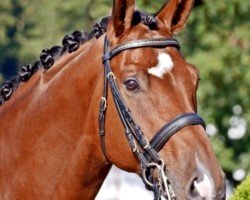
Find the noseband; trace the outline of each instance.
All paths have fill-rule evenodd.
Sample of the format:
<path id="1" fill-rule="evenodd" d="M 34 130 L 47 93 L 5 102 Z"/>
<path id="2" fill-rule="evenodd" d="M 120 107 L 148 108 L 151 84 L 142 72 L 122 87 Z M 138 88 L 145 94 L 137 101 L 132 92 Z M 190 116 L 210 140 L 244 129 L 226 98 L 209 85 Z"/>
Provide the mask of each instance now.
<path id="1" fill-rule="evenodd" d="M 123 99 L 110 66 L 110 60 L 115 56 L 121 52 L 129 49 L 149 47 L 156 48 L 176 47 L 179 51 L 180 46 L 177 40 L 172 38 L 159 38 L 139 40 L 129 42 L 122 44 L 111 50 L 109 50 L 109 43 L 106 36 L 104 44 L 104 54 L 103 58 L 104 70 L 104 81 L 103 96 L 101 97 L 99 117 L 99 132 L 101 140 L 101 144 L 102 150 L 107 160 L 105 144 L 105 122 L 107 105 L 108 85 L 109 85 L 115 104 L 119 116 L 125 130 L 125 134 L 131 149 L 138 159 L 141 169 L 141 175 L 146 187 L 154 192 L 155 199 L 158 200 L 163 196 L 169 200 L 171 199 L 175 199 L 175 196 L 169 183 L 170 183 L 165 173 L 166 167 L 164 162 L 157 152 L 159 152 L 169 139 L 173 135 L 184 127 L 191 125 L 201 125 L 205 130 L 205 122 L 197 113 L 186 113 L 178 116 L 163 126 L 155 135 L 150 142 L 147 139 L 144 135 L 139 125 L 134 120 L 129 109 L 126 105 Z"/>

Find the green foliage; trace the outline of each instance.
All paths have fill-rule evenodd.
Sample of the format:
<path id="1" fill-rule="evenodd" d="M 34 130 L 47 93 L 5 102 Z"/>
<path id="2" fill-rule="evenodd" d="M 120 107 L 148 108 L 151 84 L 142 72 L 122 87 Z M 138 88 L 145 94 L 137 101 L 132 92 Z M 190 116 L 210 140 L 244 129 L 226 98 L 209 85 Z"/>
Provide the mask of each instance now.
<path id="1" fill-rule="evenodd" d="M 157 13 L 159 11 L 166 1 L 167 0 L 159 0 L 155 1 L 149 0 L 138 0 L 140 1 L 135 1 L 137 2 L 137 6 L 140 8 L 141 8 L 147 12 L 150 13 Z"/>
<path id="2" fill-rule="evenodd" d="M 78 0 L 74 1 L 48 0 L 32 0 L 28 1 L 8 0 L 2 0 L 0 3 L 0 60 L 0 70 L 6 75 L 12 75 L 17 73 L 17 68 L 24 64 L 26 64 L 37 60 L 42 48 L 47 48 L 56 45 L 60 45 L 63 37 L 67 34 L 71 33 L 76 30 L 89 30 L 94 25 L 94 21 L 103 16 L 107 15 L 107 14 L 111 8 L 111 1 L 103 0 L 90 0 L 82 1 Z"/>
<path id="3" fill-rule="evenodd" d="M 239 117 L 245 118 L 249 125 L 250 117 L 250 112 L 249 108 L 250 102 L 250 36 L 249 32 L 250 28 L 250 1 L 232 0 L 221 0 L 219 1 L 203 1 L 204 4 L 194 9 L 191 15 L 186 29 L 182 32 L 178 38 L 181 41 L 182 51 L 189 62 L 195 64 L 200 70 L 201 83 L 198 91 L 199 111 L 209 124 L 214 124 L 218 131 L 217 135 L 211 138 L 215 151 L 224 170 L 227 174 L 228 178 L 231 179 L 233 171 L 240 168 L 250 171 L 250 133 L 249 128 L 243 138 L 236 140 L 231 140 L 228 136 L 228 131 L 231 126 L 230 122 L 233 115 L 232 107 L 237 104 L 241 106 L 243 110 Z M 80 29 L 90 30 L 96 20 L 101 17 L 106 15 L 110 12 L 112 1 L 108 0 L 79 0 L 69 1 L 55 0 L 51 1 L 47 0 L 31 0 L 27 1 L 13 0 L 0 0 L 0 71 L 9 76 L 17 73 L 19 67 L 24 64 L 31 63 L 37 60 L 42 48 L 50 47 L 61 43 L 62 38 L 67 34 Z M 138 8 L 145 10 L 150 13 L 155 13 L 164 5 L 165 0 L 136 0 Z M 3 77 L 0 74 L 0 85 Z"/>
<path id="4" fill-rule="evenodd" d="M 232 200 L 250 200 L 250 175 L 248 175 L 248 176 L 245 181 L 244 181 L 239 185 L 235 191 L 234 195 L 233 196 L 231 199 Z"/>

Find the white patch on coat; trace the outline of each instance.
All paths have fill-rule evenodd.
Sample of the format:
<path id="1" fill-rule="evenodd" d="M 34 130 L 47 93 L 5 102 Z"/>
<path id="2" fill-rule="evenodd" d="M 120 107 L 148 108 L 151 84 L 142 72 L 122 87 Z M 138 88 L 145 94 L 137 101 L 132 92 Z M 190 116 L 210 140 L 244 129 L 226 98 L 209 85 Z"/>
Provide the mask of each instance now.
<path id="1" fill-rule="evenodd" d="M 168 54 L 164 53 L 160 53 L 158 56 L 158 62 L 157 66 L 149 68 L 148 71 L 148 73 L 158 77 L 162 79 L 164 77 L 165 73 L 169 72 L 174 67 L 173 62 L 171 58 Z"/>
<path id="2" fill-rule="evenodd" d="M 214 189 L 213 182 L 208 174 L 209 174 L 202 163 L 200 162 L 198 158 L 197 153 L 195 154 L 197 166 L 200 172 L 203 173 L 203 180 L 201 181 L 195 181 L 194 184 L 195 189 L 197 190 L 200 196 L 206 200 L 213 200 L 213 193 Z"/>

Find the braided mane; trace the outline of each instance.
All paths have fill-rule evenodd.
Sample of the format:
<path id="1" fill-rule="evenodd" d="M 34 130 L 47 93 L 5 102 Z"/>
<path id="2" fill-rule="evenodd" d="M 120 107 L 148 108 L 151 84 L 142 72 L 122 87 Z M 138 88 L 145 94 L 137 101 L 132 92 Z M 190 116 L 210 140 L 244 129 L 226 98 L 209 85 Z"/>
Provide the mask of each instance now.
<path id="1" fill-rule="evenodd" d="M 101 19 L 101 21 L 95 24 L 92 31 L 88 33 L 84 31 L 75 31 L 71 34 L 65 36 L 62 41 L 62 46 L 56 46 L 49 48 L 43 49 L 40 55 L 40 60 L 36 61 L 33 65 L 29 64 L 22 66 L 20 71 L 18 75 L 14 77 L 9 80 L 5 80 L 3 84 L 2 88 L 0 92 L 0 107 L 5 101 L 9 100 L 13 93 L 18 87 L 20 83 L 25 82 L 29 80 L 33 74 L 43 67 L 45 71 L 52 67 L 55 61 L 62 56 L 65 52 L 71 53 L 77 51 L 81 45 L 93 38 L 97 38 L 97 39 L 105 33 L 106 33 L 107 27 L 110 18 L 109 16 Z M 146 25 L 151 28 L 156 26 L 156 21 L 154 17 L 150 15 L 137 11 L 135 11 L 133 19 L 133 24 L 135 25 L 142 22 Z"/>

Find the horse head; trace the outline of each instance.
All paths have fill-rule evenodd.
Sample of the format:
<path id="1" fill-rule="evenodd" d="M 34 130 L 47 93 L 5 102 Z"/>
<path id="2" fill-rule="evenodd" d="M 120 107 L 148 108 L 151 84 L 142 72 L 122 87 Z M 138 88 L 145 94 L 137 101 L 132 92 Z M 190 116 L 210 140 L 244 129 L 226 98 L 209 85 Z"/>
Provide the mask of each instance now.
<path id="1" fill-rule="evenodd" d="M 156 132 L 159 137 L 164 137 L 164 133 L 182 125 L 183 121 L 179 119 L 183 113 L 187 114 L 197 113 L 197 109 L 196 92 L 198 88 L 199 80 L 199 74 L 197 69 L 194 65 L 187 63 L 178 49 L 178 45 L 171 39 L 174 34 L 179 32 L 184 26 L 191 10 L 193 4 L 193 0 L 183 1 L 173 0 L 168 2 L 155 17 L 149 17 L 142 23 L 137 19 L 137 14 L 134 10 L 134 0 L 120 1 L 118 0 L 114 2 L 112 14 L 107 31 L 107 39 L 109 43 L 108 47 L 114 51 L 108 54 L 116 53 L 103 60 L 110 60 L 111 70 L 120 91 L 120 95 L 125 102 L 136 124 L 140 126 L 141 131 L 150 142 L 151 148 L 154 148 L 161 139 L 155 138 Z M 164 141 L 158 149 L 160 157 L 165 164 L 165 171 L 173 191 L 178 199 L 221 199 L 225 198 L 224 175 L 213 152 L 211 144 L 201 123 L 198 119 L 199 123 L 187 124 L 180 128 Z M 116 97 L 108 99 L 109 110 L 107 112 L 105 144 L 105 153 L 108 160 L 119 167 L 127 171 L 135 172 L 143 176 L 138 163 L 138 156 L 133 156 L 129 147 L 123 130 L 126 125 L 122 127 L 121 118 L 127 118 L 119 115 L 116 110 L 119 106 Z M 151 47 L 150 42 L 160 42 L 164 38 L 170 39 L 170 44 L 156 45 L 156 47 Z M 143 146 L 139 146 L 140 150 L 144 151 Z M 148 43 L 143 46 L 143 42 Z M 149 182 L 146 177 L 146 182 Z"/>

